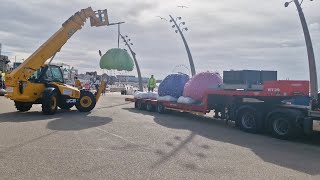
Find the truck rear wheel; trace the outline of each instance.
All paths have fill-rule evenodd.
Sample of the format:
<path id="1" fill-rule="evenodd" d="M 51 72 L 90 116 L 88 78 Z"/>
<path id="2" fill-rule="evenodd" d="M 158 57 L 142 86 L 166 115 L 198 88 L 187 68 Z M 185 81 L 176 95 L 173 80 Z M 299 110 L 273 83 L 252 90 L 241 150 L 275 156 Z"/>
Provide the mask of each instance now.
<path id="1" fill-rule="evenodd" d="M 299 112 L 294 110 L 286 110 L 281 113 L 277 113 L 273 115 L 272 116 L 270 119 L 270 128 L 274 137 L 281 139 L 287 139 L 292 137 L 299 136 L 301 132 L 303 129 L 298 127 L 295 123 L 297 122 L 295 120 L 301 116 L 303 115 Z"/>
<path id="2" fill-rule="evenodd" d="M 281 114 L 277 114 L 272 118 L 271 125 L 272 135 L 277 138 L 282 139 L 287 139 L 294 136 L 298 135 L 298 131 L 294 124 L 293 123 L 289 118 L 290 117 Z"/>
<path id="3" fill-rule="evenodd" d="M 25 112 L 30 110 L 32 107 L 32 103 L 28 103 L 22 102 L 14 101 L 16 109 L 21 112 Z"/>
<path id="4" fill-rule="evenodd" d="M 88 112 L 92 110 L 95 106 L 96 105 L 96 101 L 95 97 L 91 92 L 87 91 L 81 91 L 80 97 L 77 102 L 76 104 L 76 108 L 81 112 Z"/>
<path id="5" fill-rule="evenodd" d="M 255 110 L 251 109 L 242 109 L 238 116 L 237 123 L 243 131 L 252 133 L 256 133 L 260 131 L 261 130 L 261 126 L 260 117 L 258 113 Z"/>
<path id="6" fill-rule="evenodd" d="M 43 114 L 47 115 L 51 115 L 55 114 L 57 110 L 57 106 L 58 96 L 56 91 L 51 91 L 53 92 L 48 91 L 45 91 L 43 97 L 42 106 L 42 110 Z"/>

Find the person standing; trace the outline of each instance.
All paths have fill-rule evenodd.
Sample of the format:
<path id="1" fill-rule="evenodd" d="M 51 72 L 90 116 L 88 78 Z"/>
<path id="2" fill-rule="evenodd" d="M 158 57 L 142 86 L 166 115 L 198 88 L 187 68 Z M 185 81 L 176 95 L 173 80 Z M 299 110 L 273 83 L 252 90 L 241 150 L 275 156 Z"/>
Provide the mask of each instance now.
<path id="1" fill-rule="evenodd" d="M 155 87 L 156 87 L 156 81 L 153 74 L 152 76 L 151 74 L 151 76 L 148 82 L 148 92 L 151 92 L 149 91 L 153 92 Z"/>
<path id="2" fill-rule="evenodd" d="M 103 88 L 102 93 L 103 97 L 104 96 L 106 92 L 106 88 L 107 87 Z"/>
<path id="3" fill-rule="evenodd" d="M 80 90 L 83 88 L 80 81 L 77 77 L 74 77 L 75 85 L 75 87 L 79 89 Z"/>

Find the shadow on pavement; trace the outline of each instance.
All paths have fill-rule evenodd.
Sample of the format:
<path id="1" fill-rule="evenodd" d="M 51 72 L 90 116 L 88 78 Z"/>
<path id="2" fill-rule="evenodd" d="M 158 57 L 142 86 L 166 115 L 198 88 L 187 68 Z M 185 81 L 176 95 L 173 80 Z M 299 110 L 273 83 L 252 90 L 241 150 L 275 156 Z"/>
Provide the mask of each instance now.
<path id="1" fill-rule="evenodd" d="M 108 106 L 98 107 L 94 108 L 96 109 L 105 109 L 110 108 L 117 107 L 129 104 L 133 103 L 131 102 L 127 103 L 125 103 Z"/>
<path id="2" fill-rule="evenodd" d="M 318 135 L 311 138 L 299 139 L 292 141 L 279 140 L 265 135 L 255 134 L 251 134 L 243 132 L 234 127 L 233 123 L 226 125 L 224 121 L 214 119 L 206 117 L 202 117 L 189 114 L 172 112 L 169 114 L 158 114 L 154 112 L 141 111 L 133 108 L 122 108 L 125 110 L 135 113 L 154 116 L 154 121 L 160 125 L 168 128 L 190 130 L 191 134 L 184 140 L 181 140 L 179 145 L 177 145 L 168 153 L 164 153 L 158 150 L 156 153 L 161 155 L 161 159 L 153 165 L 156 166 L 167 161 L 171 157 L 175 156 L 178 152 L 185 148 L 187 143 L 192 141 L 192 138 L 197 135 L 217 141 L 233 144 L 239 146 L 248 148 L 266 162 L 302 172 L 312 175 L 316 175 L 320 174 L 320 136 Z M 195 170 L 197 166 L 193 163 L 189 163 L 185 167 Z M 201 145 L 206 147 L 211 148 L 206 145 Z M 197 155 L 200 157 L 204 155 Z"/>
<path id="3" fill-rule="evenodd" d="M 40 112 L 23 112 L 25 113 L 18 112 L 14 112 L 4 113 L 0 114 L 0 123 L 5 122 L 9 122 L 18 123 L 22 122 L 43 121 L 48 121 L 47 128 L 52 130 L 63 131 L 73 131 L 87 129 L 104 125 L 111 122 L 113 120 L 108 117 L 90 116 L 90 113 L 83 113 L 73 110 L 67 112 L 60 109 L 56 114 L 52 115 L 44 115 Z"/>

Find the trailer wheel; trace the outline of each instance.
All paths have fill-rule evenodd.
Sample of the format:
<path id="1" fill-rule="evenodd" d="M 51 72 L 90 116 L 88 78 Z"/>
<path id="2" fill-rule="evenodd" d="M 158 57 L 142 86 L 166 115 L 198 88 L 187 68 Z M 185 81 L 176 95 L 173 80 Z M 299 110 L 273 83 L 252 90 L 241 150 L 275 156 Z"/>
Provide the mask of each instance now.
<path id="1" fill-rule="evenodd" d="M 136 100 L 134 103 L 134 108 L 137 109 L 138 108 L 137 104 L 138 104 Z"/>
<path id="2" fill-rule="evenodd" d="M 164 114 L 165 112 L 165 108 L 162 104 L 158 103 L 160 104 L 157 104 L 157 112 L 160 114 Z"/>
<path id="3" fill-rule="evenodd" d="M 143 104 L 141 101 L 137 101 L 136 103 L 137 109 L 142 110 L 144 109 Z"/>
<path id="4" fill-rule="evenodd" d="M 297 119 L 303 116 L 302 115 L 300 112 L 293 110 L 286 110 L 286 111 L 275 113 L 277 114 L 272 115 L 269 122 L 270 122 L 270 128 L 273 136 L 280 139 L 290 139 L 288 138 L 299 136 L 303 129 L 299 127 L 296 124 L 296 119 Z"/>
<path id="5" fill-rule="evenodd" d="M 152 104 L 150 103 L 152 102 L 147 102 L 146 106 L 146 110 L 151 112 L 152 110 L 153 112 L 154 108 Z"/>
<path id="6" fill-rule="evenodd" d="M 242 130 L 246 132 L 255 133 L 259 132 L 260 129 L 261 131 L 261 123 L 259 118 L 260 118 L 259 114 L 255 111 L 251 109 L 242 109 L 238 116 L 238 123 L 236 123 L 240 126 L 241 130 Z"/>
<path id="7" fill-rule="evenodd" d="M 272 135 L 277 138 L 282 139 L 287 139 L 294 136 L 298 134 L 297 128 L 295 127 L 293 123 L 289 118 L 289 117 L 283 114 L 278 114 L 272 117 L 271 125 Z"/>

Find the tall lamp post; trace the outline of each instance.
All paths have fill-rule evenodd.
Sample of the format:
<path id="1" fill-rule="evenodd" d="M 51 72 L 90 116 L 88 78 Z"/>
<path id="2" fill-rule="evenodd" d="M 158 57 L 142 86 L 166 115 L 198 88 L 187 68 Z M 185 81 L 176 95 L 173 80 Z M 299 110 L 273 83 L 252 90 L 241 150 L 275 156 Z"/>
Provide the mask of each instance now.
<path id="1" fill-rule="evenodd" d="M 188 29 L 189 28 L 185 27 L 181 29 L 180 27 L 181 25 L 185 25 L 185 22 L 181 22 L 178 24 L 177 25 L 177 20 L 181 20 L 183 18 L 179 17 L 178 16 L 175 20 L 171 15 L 169 15 L 171 19 L 170 22 L 172 22 L 175 24 L 171 27 L 173 28 L 176 28 L 175 32 L 177 33 L 179 32 L 183 41 L 184 44 L 187 52 L 190 65 L 191 73 L 193 77 L 196 73 L 193 60 L 189 47 L 185 38 L 183 34 L 183 31 L 188 31 Z"/>
<path id="2" fill-rule="evenodd" d="M 0 60 L 2 60 L 2 70 L 1 68 L 2 73 L 5 73 L 5 58 L 1 59 L 2 48 L 2 44 L 0 42 Z M 3 89 L 4 83 L 3 84 L 4 80 L 3 82 L 4 77 L 2 77 L 1 82 L 1 86 Z"/>
<path id="3" fill-rule="evenodd" d="M 129 42 L 132 40 L 127 38 L 129 37 L 126 34 L 124 37 L 121 33 L 120 35 L 123 40 L 125 44 L 129 49 L 134 60 L 138 75 L 139 85 L 139 90 L 142 91 L 143 91 L 143 85 L 142 81 L 141 72 L 139 67 L 138 62 L 136 58 L 136 54 L 132 49 L 130 45 L 133 45 L 133 43 Z"/>
<path id="4" fill-rule="evenodd" d="M 318 96 L 318 88 L 317 75 L 315 59 L 312 43 L 308 28 L 304 14 L 301 7 L 303 0 L 300 2 L 297 0 L 292 0 L 288 2 L 285 2 L 285 7 L 288 7 L 291 2 L 294 2 L 298 11 L 304 34 L 307 51 L 308 57 L 309 69 L 310 81 L 311 95 L 313 102 L 317 102 Z M 309 0 L 311 1 L 313 0 Z"/>
<path id="5" fill-rule="evenodd" d="M 108 27 L 109 26 L 116 25 L 118 26 L 118 47 L 119 49 L 120 35 L 120 25 L 126 22 L 118 22 L 116 23 L 109 23 Z"/>
<path id="6" fill-rule="evenodd" d="M 4 69 L 5 65 L 5 59 L 1 59 L 2 61 L 2 69 L 1 70 L 3 74 L 5 71 L 5 67 Z M 2 45 L 0 42 L 0 59 L 1 57 L 2 49 Z"/>

